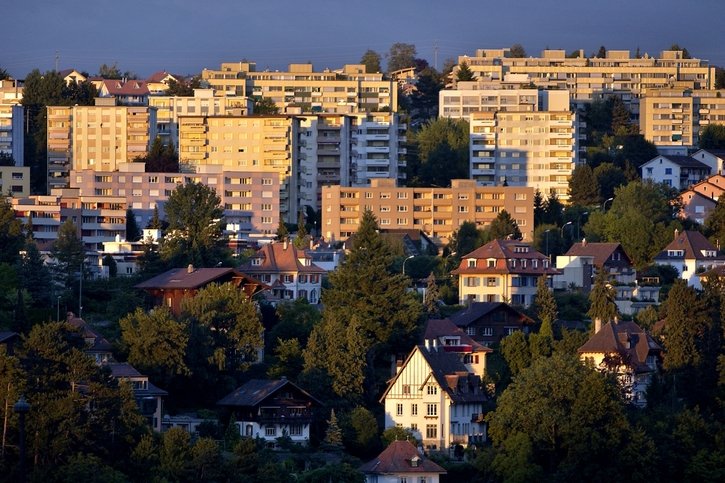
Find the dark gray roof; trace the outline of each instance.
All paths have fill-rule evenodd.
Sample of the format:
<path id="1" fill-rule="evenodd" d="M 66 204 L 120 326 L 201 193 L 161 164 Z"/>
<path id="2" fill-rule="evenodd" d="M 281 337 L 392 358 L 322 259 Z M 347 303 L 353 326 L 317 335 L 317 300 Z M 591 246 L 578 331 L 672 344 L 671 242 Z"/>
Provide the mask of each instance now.
<path id="1" fill-rule="evenodd" d="M 0 343 L 4 343 L 9 341 L 13 339 L 14 337 L 18 337 L 19 335 L 18 333 L 10 331 L 0 331 Z"/>
<path id="2" fill-rule="evenodd" d="M 427 348 L 422 344 L 419 349 L 431 368 L 433 376 L 439 385 L 444 388 L 454 403 L 465 403 L 484 402 L 488 399 L 479 386 L 480 382 L 478 376 L 469 373 L 459 354 L 445 351 L 443 346 Z"/>
<path id="3" fill-rule="evenodd" d="M 299 387 L 286 379 L 272 380 L 252 379 L 216 403 L 221 406 L 233 406 L 254 407 L 272 395 L 280 389 L 287 385 L 293 386 L 296 390 L 316 403 L 322 405 L 321 402 Z"/>
<path id="4" fill-rule="evenodd" d="M 709 166 L 689 156 L 675 155 L 667 155 L 662 157 L 667 159 L 681 167 L 706 169 L 709 170 L 710 168 Z"/>
<path id="5" fill-rule="evenodd" d="M 497 309 L 502 308 L 518 315 L 524 323 L 533 323 L 535 322 L 528 317 L 504 302 L 472 302 L 464 309 L 450 316 L 449 319 L 455 324 L 460 327 L 465 327 L 475 322 L 482 317 L 492 312 Z"/>

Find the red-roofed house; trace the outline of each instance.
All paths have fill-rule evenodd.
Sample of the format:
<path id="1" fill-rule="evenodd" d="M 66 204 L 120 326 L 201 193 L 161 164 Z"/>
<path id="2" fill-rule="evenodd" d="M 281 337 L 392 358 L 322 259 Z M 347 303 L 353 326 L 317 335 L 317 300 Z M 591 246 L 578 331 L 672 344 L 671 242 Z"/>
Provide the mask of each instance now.
<path id="1" fill-rule="evenodd" d="M 291 243 L 286 241 L 266 244 L 251 258 L 249 263 L 239 268 L 257 278 L 271 287 L 271 294 L 267 296 L 269 301 L 274 303 L 280 300 L 294 300 L 298 298 L 303 298 L 312 304 L 318 304 L 321 292 L 321 280 L 325 270 L 314 264 L 311 257 L 303 250 L 298 249 Z"/>
<path id="2" fill-rule="evenodd" d="M 143 106 L 148 105 L 149 90 L 146 81 L 131 79 L 133 80 L 103 80 L 101 86 L 98 90 L 99 97 L 115 97 L 118 105 L 131 106 Z"/>
<path id="3" fill-rule="evenodd" d="M 609 322 L 602 327 L 584 344 L 578 350 L 581 359 L 591 364 L 600 371 L 615 373 L 621 386 L 626 396 L 634 405 L 642 406 L 646 405 L 646 392 L 651 380 L 652 375 L 657 371 L 661 362 L 661 356 L 662 348 L 642 329 L 634 322 L 616 322 Z"/>
<path id="4" fill-rule="evenodd" d="M 227 283 L 232 283 L 250 297 L 268 288 L 265 284 L 243 273 L 231 268 L 196 268 L 190 265 L 186 268 L 172 269 L 137 285 L 136 288 L 144 289 L 156 299 L 156 305 L 167 305 L 175 315 L 180 315 L 182 300 L 193 296 L 201 289 L 212 283 L 222 284 Z"/>
<path id="5" fill-rule="evenodd" d="M 164 95 L 168 89 L 168 85 L 171 80 L 178 82 L 182 79 L 180 76 L 175 76 L 165 71 L 160 71 L 154 73 L 146 79 L 146 84 L 150 95 Z"/>
<path id="6" fill-rule="evenodd" d="M 441 474 L 446 474 L 446 470 L 434 462 L 421 455 L 412 443 L 408 441 L 393 441 L 378 457 L 360 466 L 359 470 L 365 474 L 366 483 L 438 483 Z"/>
<path id="7" fill-rule="evenodd" d="M 474 301 L 481 302 L 505 302 L 525 307 L 531 305 L 536 291 L 537 279 L 541 276 L 546 276 L 551 284 L 551 277 L 559 272 L 550 266 L 548 258 L 528 244 L 517 240 L 494 240 L 462 257 L 460 266 L 451 273 L 458 276 L 459 294 L 459 302 L 463 304 Z"/>
<path id="8" fill-rule="evenodd" d="M 699 274 L 725 264 L 725 258 L 714 245 L 707 240 L 699 231 L 686 231 L 680 232 L 676 229 L 673 241 L 669 244 L 654 258 L 654 262 L 659 265 L 671 265 L 677 270 L 680 278 L 685 279 L 690 286 L 701 289 Z"/>

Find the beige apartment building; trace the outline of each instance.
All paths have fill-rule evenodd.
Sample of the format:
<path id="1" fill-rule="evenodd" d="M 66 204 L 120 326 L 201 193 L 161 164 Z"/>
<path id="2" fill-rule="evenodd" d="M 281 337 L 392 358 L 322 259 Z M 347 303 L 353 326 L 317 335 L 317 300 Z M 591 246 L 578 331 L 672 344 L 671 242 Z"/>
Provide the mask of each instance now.
<path id="1" fill-rule="evenodd" d="M 553 191 L 563 201 L 568 200 L 568 182 L 578 161 L 579 138 L 577 114 L 568 110 L 559 111 L 487 112 L 471 113 L 470 118 L 470 177 L 480 185 L 485 186 L 502 185 L 528 187 L 539 190 L 544 196 Z"/>
<path id="2" fill-rule="evenodd" d="M 466 62 L 478 78 L 491 81 L 502 81 L 510 74 L 525 74 L 536 87 L 548 89 L 568 89 L 574 102 L 587 102 L 614 94 L 622 94 L 626 103 L 644 95 L 651 89 L 674 88 L 698 90 L 715 88 L 715 69 L 704 60 L 684 58 L 683 51 L 662 51 L 658 58 L 645 55 L 639 58 L 631 56 L 628 50 L 608 50 L 605 58 L 586 58 L 581 50 L 578 57 L 568 58 L 565 50 L 544 50 L 540 57 L 516 58 L 510 57 L 509 49 L 478 49 L 474 56 L 459 56 L 458 63 Z"/>
<path id="3" fill-rule="evenodd" d="M 17 197 L 28 196 L 30 193 L 30 168 L 23 166 L 0 166 L 0 196 L 9 195 Z"/>
<path id="4" fill-rule="evenodd" d="M 467 221 L 474 222 L 482 228 L 488 225 L 505 209 L 517 223 L 525 240 L 531 240 L 533 231 L 533 205 L 534 189 L 527 187 L 481 187 L 472 180 L 452 180 L 451 188 L 417 188 L 397 187 L 393 179 L 373 179 L 369 187 L 323 186 L 322 191 L 322 233 L 327 239 L 344 240 L 355 232 L 365 209 L 370 209 L 375 216 L 381 229 L 413 229 L 420 230 L 446 244 L 462 223 Z"/>
<path id="5" fill-rule="evenodd" d="M 38 241 L 41 251 L 48 251 L 57 238 L 60 225 L 70 218 L 76 226 L 87 251 L 103 250 L 103 242 L 115 241 L 116 236 L 125 237 L 126 231 L 126 199 L 121 197 L 99 196 L 82 196 L 78 189 L 53 189 L 50 195 L 43 195 L 24 197 L 15 197 L 11 200 L 17 218 L 26 224 L 31 220 L 34 239 Z"/>
<path id="6" fill-rule="evenodd" d="M 48 189 L 67 187 L 69 183 L 69 174 L 71 170 L 91 169 L 101 171 L 115 171 L 121 163 L 131 162 L 136 158 L 147 154 L 151 142 L 156 136 L 156 109 L 144 106 L 116 106 L 114 99 L 97 98 L 95 106 L 48 106 L 47 134 L 48 146 Z"/>
<path id="7" fill-rule="evenodd" d="M 229 95 L 254 98 L 267 98 L 273 100 L 282 113 L 343 113 L 393 111 L 397 111 L 397 83 L 393 80 L 385 80 L 382 73 L 367 73 L 363 65 L 346 65 L 338 70 L 325 69 L 321 72 L 315 72 L 312 64 L 290 64 L 286 72 L 264 70 L 258 71 L 254 62 L 231 62 L 222 63 L 219 70 L 203 69 L 202 78 L 214 89 Z"/>
<path id="8" fill-rule="evenodd" d="M 243 116 L 251 112 L 251 100 L 245 97 L 220 95 L 216 97 L 213 89 L 194 89 L 194 96 L 151 96 L 148 100 L 149 106 L 157 109 L 156 121 L 157 125 L 156 132 L 165 145 L 172 144 L 178 149 L 178 124 L 180 116 L 213 116 L 230 115 Z"/>
<path id="9" fill-rule="evenodd" d="M 71 172 L 71 185 L 79 190 L 80 196 L 106 196 L 123 200 L 134 213 L 138 226 L 145 227 L 153 216 L 154 208 L 158 208 L 159 216 L 164 217 L 164 205 L 173 191 L 178 185 L 193 182 L 200 183 L 215 189 L 223 207 L 226 224 L 225 231 L 230 238 L 247 240 L 258 235 L 267 235 L 275 233 L 278 227 L 280 208 L 279 179 L 276 173 L 232 170 L 225 170 L 220 166 L 206 165 L 200 167 L 197 173 L 144 173 L 143 164 L 129 163 L 120 165 L 119 171 L 102 172 L 89 169 Z"/>
<path id="10" fill-rule="evenodd" d="M 280 190 L 280 214 L 283 221 L 296 224 L 299 208 L 299 201 L 297 177 L 298 161 L 294 142 L 298 137 L 299 121 L 290 116 L 278 115 L 268 116 L 183 116 L 179 118 L 179 157 L 181 170 L 187 172 L 199 172 L 200 167 L 207 165 L 218 166 L 227 171 L 243 171 L 255 173 L 276 173 Z"/>
<path id="11" fill-rule="evenodd" d="M 458 119 L 468 119 L 470 114 L 478 112 L 516 111 L 539 111 L 538 104 L 539 94 L 538 89 L 534 88 L 499 89 L 495 88 L 487 88 L 480 82 L 468 81 L 466 82 L 458 82 L 455 90 L 440 90 L 439 95 L 439 117 L 444 117 Z M 566 101 L 568 110 L 568 91 Z"/>
<path id="12" fill-rule="evenodd" d="M 699 144 L 699 134 L 708 124 L 720 124 L 725 125 L 725 90 L 662 89 L 649 91 L 640 101 L 640 131 L 645 138 L 659 147 L 674 147 L 693 148 Z"/>

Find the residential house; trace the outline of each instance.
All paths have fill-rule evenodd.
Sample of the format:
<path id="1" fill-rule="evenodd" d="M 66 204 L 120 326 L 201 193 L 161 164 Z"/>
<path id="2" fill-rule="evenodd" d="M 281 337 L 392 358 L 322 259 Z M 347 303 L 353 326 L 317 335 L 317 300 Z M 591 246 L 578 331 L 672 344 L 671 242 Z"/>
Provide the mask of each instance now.
<path id="1" fill-rule="evenodd" d="M 700 182 L 695 184 L 688 189 L 682 192 L 679 197 L 683 207 L 679 215 L 682 218 L 689 218 L 703 224 L 716 205 L 719 198 L 725 191 L 725 178 L 718 169 L 717 173 Z M 711 154 L 701 150 L 699 155 Z M 722 156 L 725 157 L 725 151 Z"/>
<path id="2" fill-rule="evenodd" d="M 595 324 L 595 334 L 577 350 L 581 359 L 591 364 L 599 370 L 615 374 L 625 395 L 634 405 L 642 407 L 646 404 L 646 391 L 651 381 L 652 375 L 656 373 L 661 363 L 662 348 L 642 329 L 635 322 L 626 322 L 610 321 L 600 328 L 601 322 L 597 320 Z"/>
<path id="3" fill-rule="evenodd" d="M 676 269 L 680 278 L 685 279 L 690 286 L 701 290 L 699 274 L 725 264 L 725 255 L 721 254 L 719 249 L 711 243 L 699 231 L 681 231 L 675 230 L 674 239 L 654 259 L 654 263 L 658 265 L 671 265 Z"/>
<path id="4" fill-rule="evenodd" d="M 88 79 L 87 76 L 73 68 L 68 69 L 64 69 L 59 72 L 59 74 L 63 79 L 65 81 L 66 85 L 70 85 L 72 83 L 80 83 L 84 82 Z"/>
<path id="5" fill-rule="evenodd" d="M 152 74 L 146 80 L 146 85 L 150 95 L 165 95 L 166 92 L 171 81 L 179 82 L 184 79 L 180 76 L 176 76 L 164 71 L 159 71 Z"/>
<path id="6" fill-rule="evenodd" d="M 482 444 L 486 439 L 486 424 L 483 419 L 484 405 L 488 397 L 482 386 L 482 378 L 485 371 L 485 355 L 491 351 L 474 341 L 449 321 L 429 321 L 424 344 L 416 346 L 399 368 L 380 400 L 385 406 L 385 428 L 396 426 L 410 428 L 427 450 L 448 449 L 460 445 Z"/>
<path id="7" fill-rule="evenodd" d="M 713 149 L 709 148 L 707 149 L 701 149 L 694 152 L 691 157 L 710 166 L 713 174 L 722 174 L 725 167 L 725 149 Z"/>
<path id="8" fill-rule="evenodd" d="M 114 97 L 119 105 L 124 106 L 147 106 L 150 92 L 146 81 L 133 79 L 130 80 L 121 79 L 117 80 L 103 80 L 98 91 L 99 97 Z"/>
<path id="9" fill-rule="evenodd" d="M 459 300 L 462 305 L 473 301 L 484 302 L 506 302 L 514 305 L 526 307 L 532 304 L 536 291 L 537 279 L 544 275 L 551 285 L 551 277 L 559 273 L 555 268 L 550 267 L 548 258 L 528 244 L 517 240 L 494 240 L 463 256 L 459 267 L 451 273 L 458 276 Z"/>
<path id="10" fill-rule="evenodd" d="M 313 305 L 319 303 L 321 291 L 321 280 L 326 271 L 312 262 L 312 257 L 303 250 L 286 241 L 270 243 L 260 248 L 251 258 L 249 263 L 242 266 L 241 269 L 272 287 L 266 298 L 271 302 L 276 303 L 283 300 L 294 300 L 298 298 L 303 298 Z"/>
<path id="11" fill-rule="evenodd" d="M 136 285 L 136 288 L 144 289 L 155 299 L 156 305 L 167 305 L 175 315 L 180 314 L 182 302 L 185 298 L 194 297 L 198 291 L 212 283 L 220 284 L 231 283 L 240 289 L 246 296 L 251 297 L 268 288 L 265 284 L 233 268 L 195 268 L 192 264 L 186 268 L 172 269 Z"/>
<path id="12" fill-rule="evenodd" d="M 503 338 L 517 331 L 521 331 L 528 334 L 535 321 L 508 304 L 501 302 L 472 302 L 464 309 L 450 316 L 449 319 L 475 341 L 487 347 L 500 343 Z"/>
<path id="13" fill-rule="evenodd" d="M 410 441 L 393 441 L 384 451 L 374 459 L 362 465 L 358 468 L 365 476 L 365 483 L 439 483 L 440 475 L 448 473 L 442 467 L 419 453 L 417 448 Z"/>
<path id="14" fill-rule="evenodd" d="M 217 404 L 232 410 L 236 416 L 240 435 L 247 437 L 264 439 L 273 448 L 278 438 L 286 436 L 296 443 L 305 445 L 309 443 L 311 425 L 316 409 L 322 406 L 321 402 L 299 387 L 285 378 L 278 380 L 270 380 L 252 379 L 220 400 Z"/>
<path id="15" fill-rule="evenodd" d="M 640 167 L 643 180 L 647 180 L 657 183 L 663 183 L 678 190 L 682 190 L 707 178 L 711 173 L 711 169 L 708 165 L 689 156 L 669 155 L 660 155 L 641 165 Z"/>

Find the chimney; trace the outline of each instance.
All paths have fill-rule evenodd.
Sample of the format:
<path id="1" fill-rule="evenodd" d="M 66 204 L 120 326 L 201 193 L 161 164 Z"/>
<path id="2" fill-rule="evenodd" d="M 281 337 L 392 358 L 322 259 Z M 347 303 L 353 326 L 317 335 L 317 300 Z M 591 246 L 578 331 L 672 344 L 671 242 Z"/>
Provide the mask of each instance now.
<path id="1" fill-rule="evenodd" d="M 585 247 L 586 247 L 587 243 L 586 238 L 582 238 L 582 246 Z"/>
<path id="2" fill-rule="evenodd" d="M 674 239 L 676 240 L 679 234 L 679 230 L 676 228 L 675 227 L 674 234 Z"/>
<path id="3" fill-rule="evenodd" d="M 428 351 L 430 348 L 430 341 L 429 339 L 425 339 L 425 347 Z"/>
<path id="4" fill-rule="evenodd" d="M 193 264 L 189 264 L 187 268 L 187 273 L 189 273 L 189 274 L 194 272 L 194 268 Z"/>
<path id="5" fill-rule="evenodd" d="M 288 240 L 285 238 L 283 242 L 283 249 L 286 250 L 287 250 L 288 246 Z"/>
<path id="6" fill-rule="evenodd" d="M 432 341 L 432 346 L 433 350 L 437 351 L 437 339 L 433 338 Z"/>
<path id="7" fill-rule="evenodd" d="M 602 322 L 601 318 L 597 317 L 594 320 L 594 332 L 595 334 L 599 332 L 600 331 L 602 326 Z"/>

